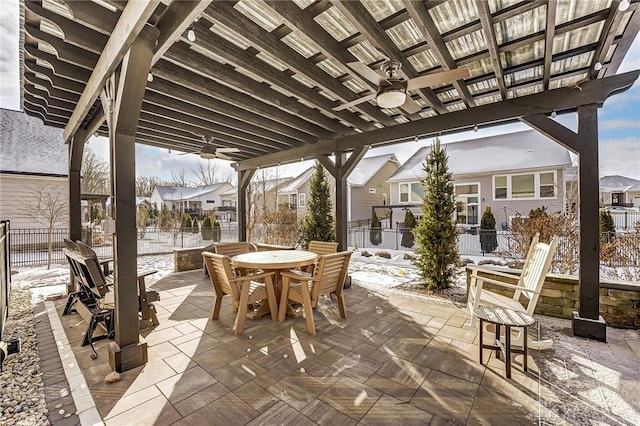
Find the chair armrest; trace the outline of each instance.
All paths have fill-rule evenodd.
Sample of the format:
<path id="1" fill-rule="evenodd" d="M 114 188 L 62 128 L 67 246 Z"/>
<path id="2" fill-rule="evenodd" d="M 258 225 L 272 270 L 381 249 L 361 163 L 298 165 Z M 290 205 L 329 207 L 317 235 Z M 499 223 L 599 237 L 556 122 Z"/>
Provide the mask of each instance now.
<path id="1" fill-rule="evenodd" d="M 111 271 L 109 267 L 109 263 L 114 261 L 113 260 L 115 259 L 111 258 L 107 258 L 109 259 L 100 260 L 100 258 L 98 261 L 101 266 L 102 266 L 104 275 L 107 276 L 111 274 Z"/>
<path id="2" fill-rule="evenodd" d="M 295 280 L 316 281 L 317 281 L 317 278 L 311 275 L 310 273 L 302 271 L 293 270 L 290 270 L 286 271 L 282 271 L 281 274 L 282 277 L 286 276 L 287 277 Z"/>
<path id="3" fill-rule="evenodd" d="M 521 286 L 505 283 L 501 281 L 496 280 L 489 278 L 478 276 L 474 277 L 478 281 L 480 281 L 493 284 L 502 287 L 515 290 L 519 290 L 524 292 L 535 293 L 539 293 L 534 290 L 528 289 L 522 286 Z"/>
<path id="4" fill-rule="evenodd" d="M 520 278 L 521 272 L 508 273 L 506 272 L 493 270 L 493 269 L 484 268 L 476 266 L 467 266 L 467 269 L 477 272 L 481 272 L 493 275 L 500 276 L 516 280 Z"/>
<path id="5" fill-rule="evenodd" d="M 229 281 L 234 281 L 240 283 L 246 281 L 258 280 L 266 277 L 275 275 L 275 272 L 264 272 L 260 273 L 256 273 L 243 276 L 236 277 Z"/>
<path id="6" fill-rule="evenodd" d="M 137 278 L 145 277 L 158 272 L 157 270 L 149 270 L 144 272 L 138 273 Z"/>

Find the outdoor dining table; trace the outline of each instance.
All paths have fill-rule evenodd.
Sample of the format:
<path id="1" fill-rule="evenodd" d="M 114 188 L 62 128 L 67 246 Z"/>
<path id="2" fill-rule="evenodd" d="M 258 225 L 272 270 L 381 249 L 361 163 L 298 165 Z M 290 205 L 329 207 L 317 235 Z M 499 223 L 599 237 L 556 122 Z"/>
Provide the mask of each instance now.
<path id="1" fill-rule="evenodd" d="M 234 268 L 241 268 L 245 270 L 251 270 L 260 269 L 270 272 L 275 272 L 274 278 L 274 284 L 276 291 L 277 301 L 280 302 L 281 281 L 279 272 L 311 265 L 317 261 L 318 254 L 309 251 L 293 250 L 270 250 L 266 251 L 249 252 L 237 255 L 230 259 Z M 267 303 L 263 303 L 258 310 L 248 316 L 252 319 L 258 318 L 265 314 L 269 313 L 269 307 Z M 297 316 L 292 308 L 288 310 L 288 315 L 293 316 Z"/>

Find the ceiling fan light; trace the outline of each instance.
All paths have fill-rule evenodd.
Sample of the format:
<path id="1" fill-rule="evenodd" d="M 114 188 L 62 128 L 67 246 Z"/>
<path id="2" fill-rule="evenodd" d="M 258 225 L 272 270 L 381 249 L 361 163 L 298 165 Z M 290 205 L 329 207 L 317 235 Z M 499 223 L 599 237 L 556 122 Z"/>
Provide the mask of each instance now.
<path id="1" fill-rule="evenodd" d="M 630 2 L 627 0 L 622 0 L 618 5 L 618 9 L 620 12 L 624 12 L 625 11 L 630 7 Z"/>
<path id="2" fill-rule="evenodd" d="M 404 104 L 406 100 L 406 93 L 403 91 L 399 91 L 392 90 L 381 93 L 378 94 L 376 99 L 377 103 L 380 108 L 395 108 L 400 106 Z"/>
<path id="3" fill-rule="evenodd" d="M 215 159 L 217 158 L 215 153 L 203 152 L 201 152 L 200 155 L 201 158 L 206 159 Z"/>

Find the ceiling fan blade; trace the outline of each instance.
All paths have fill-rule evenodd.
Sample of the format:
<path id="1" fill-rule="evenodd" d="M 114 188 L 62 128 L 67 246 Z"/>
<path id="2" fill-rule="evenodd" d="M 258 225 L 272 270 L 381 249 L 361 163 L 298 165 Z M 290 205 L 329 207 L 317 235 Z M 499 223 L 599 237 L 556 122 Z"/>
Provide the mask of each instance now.
<path id="1" fill-rule="evenodd" d="M 240 152 L 240 150 L 239 148 L 231 147 L 223 147 L 219 148 L 216 148 L 216 152 L 217 154 L 222 153 L 231 153 Z"/>
<path id="2" fill-rule="evenodd" d="M 336 111 L 340 111 L 345 109 L 365 102 L 376 98 L 377 94 L 374 93 L 369 95 L 359 98 L 347 103 L 339 105 L 339 106 L 333 108 L 332 110 Z"/>
<path id="3" fill-rule="evenodd" d="M 216 154 L 216 158 L 217 158 L 229 161 L 233 161 L 231 157 L 227 156 L 227 155 L 220 152 L 217 152 Z"/>
<path id="4" fill-rule="evenodd" d="M 177 155 L 179 156 L 193 154 L 197 154 L 200 152 L 198 151 L 193 151 L 191 152 L 186 152 L 178 153 Z"/>
<path id="5" fill-rule="evenodd" d="M 403 109 L 403 110 L 410 114 L 414 114 L 418 112 L 422 109 L 421 105 L 413 99 L 407 93 L 407 96 L 404 104 L 399 107 Z"/>
<path id="6" fill-rule="evenodd" d="M 469 70 L 466 68 L 458 68 L 456 69 L 430 74 L 413 78 L 407 81 L 407 90 L 411 90 L 430 87 L 443 83 L 464 79 L 470 76 Z"/>
<path id="7" fill-rule="evenodd" d="M 369 81 L 375 84 L 375 85 L 379 85 L 381 80 L 386 80 L 376 72 L 370 68 L 365 64 L 361 62 L 349 62 L 345 64 L 355 71 L 360 75 Z"/>

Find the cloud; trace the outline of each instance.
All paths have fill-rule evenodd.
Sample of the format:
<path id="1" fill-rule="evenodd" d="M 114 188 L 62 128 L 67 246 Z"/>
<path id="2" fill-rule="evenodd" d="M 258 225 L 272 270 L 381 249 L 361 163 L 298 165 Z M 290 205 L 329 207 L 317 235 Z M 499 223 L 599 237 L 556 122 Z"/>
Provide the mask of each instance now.
<path id="1" fill-rule="evenodd" d="M 632 119 L 610 119 L 608 120 L 599 120 L 598 124 L 600 129 L 614 129 L 618 130 L 625 129 L 640 129 L 640 122 L 636 120 Z"/>
<path id="2" fill-rule="evenodd" d="M 600 176 L 613 175 L 621 175 L 636 179 L 640 179 L 640 137 L 634 136 L 621 138 L 600 139 L 599 149 Z"/>

